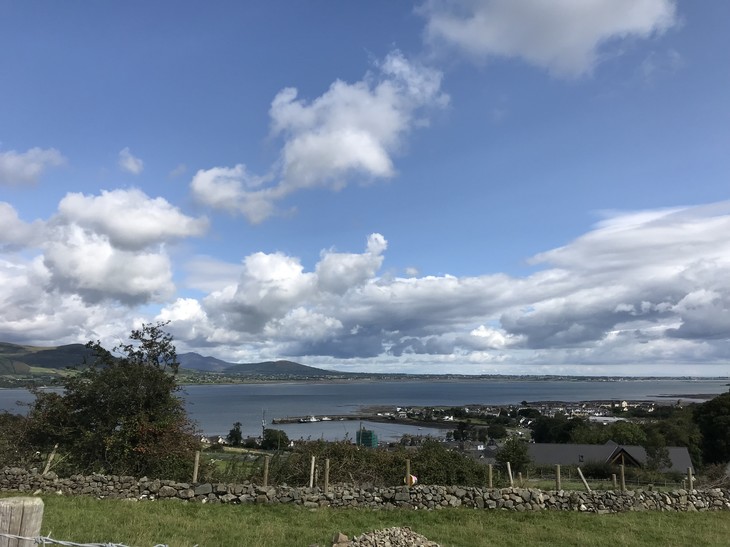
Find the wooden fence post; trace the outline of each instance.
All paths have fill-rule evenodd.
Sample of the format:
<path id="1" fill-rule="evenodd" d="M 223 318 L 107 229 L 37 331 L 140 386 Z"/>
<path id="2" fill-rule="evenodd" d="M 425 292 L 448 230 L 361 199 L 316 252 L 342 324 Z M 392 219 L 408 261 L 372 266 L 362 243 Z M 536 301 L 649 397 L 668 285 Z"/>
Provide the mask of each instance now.
<path id="1" fill-rule="evenodd" d="M 312 455 L 311 459 L 310 474 L 309 484 L 309 488 L 312 488 L 314 485 L 315 462 L 316 457 Z"/>
<path id="2" fill-rule="evenodd" d="M 267 455 L 264 460 L 263 486 L 264 487 L 268 487 L 269 469 L 270 461 L 271 457 Z"/>
<path id="3" fill-rule="evenodd" d="M 411 464 L 410 459 L 406 459 L 405 485 L 410 487 L 411 479 Z"/>
<path id="4" fill-rule="evenodd" d="M 197 483 L 198 479 L 199 468 L 200 458 L 200 451 L 196 451 L 195 454 L 194 462 L 194 466 L 192 480 L 193 483 Z"/>
<path id="5" fill-rule="evenodd" d="M 329 486 L 330 461 L 329 457 L 325 461 L 324 490 L 325 494 L 328 492 Z"/>
<path id="6" fill-rule="evenodd" d="M 556 467 L 556 490 L 559 491 L 561 490 L 561 468 L 560 464 L 556 464 L 555 469 Z"/>
<path id="7" fill-rule="evenodd" d="M 577 467 L 577 471 L 579 475 L 582 482 L 583 482 L 584 486 L 588 492 L 591 492 L 591 489 L 586 480 L 580 468 L 581 467 Z"/>
<path id="8" fill-rule="evenodd" d="M 492 464 L 488 464 L 488 488 L 493 488 L 493 466 Z"/>
<path id="9" fill-rule="evenodd" d="M 521 472 L 518 472 L 518 485 L 519 487 L 523 487 L 524 485 L 523 476 Z"/>
<path id="10" fill-rule="evenodd" d="M 623 464 L 622 463 L 619 467 L 620 473 L 620 488 L 622 492 L 626 491 L 625 474 L 625 469 Z"/>
<path id="11" fill-rule="evenodd" d="M 689 491 L 692 491 L 694 487 L 693 483 L 694 483 L 693 473 L 691 467 L 687 467 L 687 473 L 688 481 Z"/>
<path id="12" fill-rule="evenodd" d="M 512 473 L 511 466 L 510 461 L 506 462 L 507 471 L 509 478 L 510 487 L 514 487 L 514 481 Z"/>
<path id="13" fill-rule="evenodd" d="M 26 497 L 0 498 L 0 533 L 33 538 L 40 537 L 44 506 L 41 498 Z M 29 540 L 13 539 L 0 537 L 0 544 L 4 547 L 32 547 L 35 543 L 34 539 Z"/>
<path id="14" fill-rule="evenodd" d="M 613 489 L 616 490 L 617 488 L 617 476 L 614 472 L 614 474 L 612 474 L 612 481 Z"/>

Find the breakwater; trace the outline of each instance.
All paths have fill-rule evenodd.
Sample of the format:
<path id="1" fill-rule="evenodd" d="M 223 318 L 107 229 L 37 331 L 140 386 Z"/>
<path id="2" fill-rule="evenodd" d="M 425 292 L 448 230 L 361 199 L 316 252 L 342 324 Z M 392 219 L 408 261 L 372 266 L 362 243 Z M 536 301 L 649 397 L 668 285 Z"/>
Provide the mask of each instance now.
<path id="1" fill-rule="evenodd" d="M 0 491 L 11 491 L 32 494 L 84 495 L 93 497 L 146 501 L 159 499 L 206 503 L 249 504 L 297 504 L 308 508 L 331 507 L 357 507 L 375 509 L 407 508 L 432 510 L 450 507 L 462 507 L 489 510 L 532 511 L 552 510 L 609 513 L 632 511 L 701 511 L 730 510 L 730 489 L 657 491 L 653 490 L 580 492 L 576 491 L 546 491 L 529 488 L 515 488 L 493 489 L 473 487 L 419 485 L 409 487 L 356 487 L 349 485 L 333 485 L 326 492 L 319 487 L 263 486 L 252 484 L 199 483 L 193 484 L 166 480 L 102 475 L 76 475 L 63 479 L 52 472 L 44 474 L 19 468 L 5 468 L 0 473 Z"/>

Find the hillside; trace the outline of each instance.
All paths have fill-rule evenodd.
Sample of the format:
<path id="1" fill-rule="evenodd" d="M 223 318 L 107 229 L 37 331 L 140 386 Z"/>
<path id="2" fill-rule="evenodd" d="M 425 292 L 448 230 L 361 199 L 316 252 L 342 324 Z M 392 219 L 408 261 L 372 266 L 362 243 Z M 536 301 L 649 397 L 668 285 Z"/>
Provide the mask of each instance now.
<path id="1" fill-rule="evenodd" d="M 250 376 L 284 376 L 289 377 L 293 376 L 304 377 L 342 375 L 343 373 L 316 368 L 285 360 L 238 364 L 228 362 L 212 357 L 200 355 L 192 352 L 179 355 L 178 358 L 182 368 L 204 372 L 222 372 L 227 375 Z"/>
<path id="2" fill-rule="evenodd" d="M 303 365 L 295 362 L 283 360 L 255 363 L 234 365 L 224 371 L 228 374 L 234 374 L 254 376 L 329 376 L 342 374 L 335 371 L 331 371 Z"/>
<path id="3" fill-rule="evenodd" d="M 27 374 L 31 367 L 60 370 L 70 367 L 75 367 L 83 365 L 84 361 L 92 359 L 92 352 L 82 344 L 73 344 L 47 348 L 41 347 L 25 346 L 8 343 L 0 342 L 0 374 Z"/>

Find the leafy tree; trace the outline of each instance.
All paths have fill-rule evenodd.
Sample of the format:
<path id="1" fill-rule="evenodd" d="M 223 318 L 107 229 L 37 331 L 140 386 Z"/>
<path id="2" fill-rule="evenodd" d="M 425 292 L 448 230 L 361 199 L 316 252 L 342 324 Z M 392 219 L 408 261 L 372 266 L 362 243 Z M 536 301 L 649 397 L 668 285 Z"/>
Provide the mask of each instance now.
<path id="1" fill-rule="evenodd" d="M 226 438 L 227 442 L 232 446 L 239 446 L 243 443 L 242 426 L 242 422 L 235 422 L 232 429 L 229 432 Z"/>
<path id="2" fill-rule="evenodd" d="M 666 440 L 657 428 L 649 428 L 646 436 L 646 440 L 644 445 L 647 455 L 647 460 L 646 464 L 649 469 L 655 471 L 659 471 L 663 469 L 671 467 L 672 463 L 666 444 Z"/>
<path id="3" fill-rule="evenodd" d="M 192 467 L 194 451 L 199 447 L 194 428 L 188 418 L 182 401 L 175 394 L 179 389 L 175 377 L 178 367 L 176 351 L 171 336 L 163 331 L 164 323 L 144 325 L 130 334 L 131 343 L 114 348 L 115 356 L 98 342 L 89 342 L 86 346 L 93 351 L 94 359 L 91 365 L 64 380 L 64 394 L 39 392 L 29 414 L 29 440 L 38 447 L 47 448 L 57 442 L 71 471 L 153 476 L 174 479 L 188 476 Z"/>
<path id="4" fill-rule="evenodd" d="M 280 450 L 288 447 L 290 441 L 285 432 L 281 430 L 271 429 L 264 429 L 261 447 L 266 450 Z"/>
<path id="5" fill-rule="evenodd" d="M 508 433 L 507 429 L 504 425 L 500 424 L 493 424 L 489 426 L 488 431 L 490 437 L 496 439 L 502 439 L 507 437 Z"/>
<path id="6" fill-rule="evenodd" d="M 609 438 L 619 444 L 630 445 L 645 445 L 648 437 L 640 425 L 626 421 L 617 421 L 607 427 Z"/>
<path id="7" fill-rule="evenodd" d="M 702 452 L 703 462 L 711 464 L 722 463 L 730 461 L 730 393 L 725 393 L 697 406 L 694 411 L 694 418 L 702 434 Z"/>
<path id="8" fill-rule="evenodd" d="M 506 469 L 506 463 L 509 462 L 513 473 L 525 471 L 531 462 L 528 452 L 527 443 L 517 437 L 510 437 L 505 442 L 501 448 L 496 452 L 495 457 L 497 463 L 504 469 Z"/>

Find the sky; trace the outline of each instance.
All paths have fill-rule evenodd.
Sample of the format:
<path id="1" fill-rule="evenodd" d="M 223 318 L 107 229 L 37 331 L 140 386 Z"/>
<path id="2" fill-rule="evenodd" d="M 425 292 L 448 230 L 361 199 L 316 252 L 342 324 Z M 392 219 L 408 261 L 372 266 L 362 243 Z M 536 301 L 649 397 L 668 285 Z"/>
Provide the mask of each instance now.
<path id="1" fill-rule="evenodd" d="M 98 340 L 112 348 L 143 323 L 168 321 L 179 352 L 193 351 L 235 363 L 284 359 L 335 370 L 410 373 L 701 376 L 730 376 L 730 21 L 730 3 L 722 0 L 499 0 L 191 2 L 0 0 L 0 341 L 47 346 Z"/>

